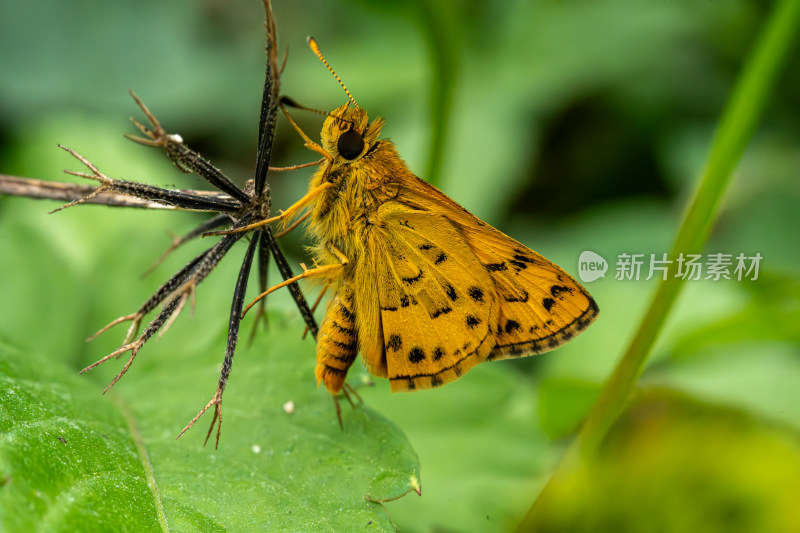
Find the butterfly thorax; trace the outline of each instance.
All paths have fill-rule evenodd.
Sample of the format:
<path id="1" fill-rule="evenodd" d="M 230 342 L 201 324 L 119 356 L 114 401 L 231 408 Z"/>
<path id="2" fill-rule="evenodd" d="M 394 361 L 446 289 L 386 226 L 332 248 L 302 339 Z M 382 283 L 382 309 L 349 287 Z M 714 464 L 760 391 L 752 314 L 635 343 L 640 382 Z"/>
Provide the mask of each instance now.
<path id="1" fill-rule="evenodd" d="M 323 249 L 328 244 L 334 245 L 350 259 L 357 259 L 363 252 L 367 233 L 375 229 L 375 212 L 386 202 L 396 199 L 400 190 L 399 183 L 412 175 L 390 141 L 378 139 L 383 121 L 377 118 L 370 125 L 366 113 L 359 108 L 350 108 L 346 105 L 336 110 L 326 119 L 322 132 L 322 148 L 333 157 L 323 162 L 310 181 L 309 190 L 313 190 L 327 182 L 332 183 L 331 187 L 322 192 L 312 208 L 309 230 Z M 356 140 L 355 150 L 338 142 L 343 135 L 352 135 Z M 362 147 L 358 142 L 363 141 Z"/>

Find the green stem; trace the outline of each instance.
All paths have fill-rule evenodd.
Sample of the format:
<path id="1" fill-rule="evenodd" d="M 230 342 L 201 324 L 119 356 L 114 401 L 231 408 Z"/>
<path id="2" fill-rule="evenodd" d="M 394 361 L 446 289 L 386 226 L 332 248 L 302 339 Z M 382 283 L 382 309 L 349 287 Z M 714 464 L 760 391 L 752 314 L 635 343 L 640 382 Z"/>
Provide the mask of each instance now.
<path id="1" fill-rule="evenodd" d="M 458 67 L 458 43 L 457 23 L 452 4 L 446 1 L 436 1 L 419 3 L 420 17 L 429 45 L 432 66 L 431 71 L 430 107 L 431 135 L 426 173 L 422 175 L 425 180 L 434 185 L 439 185 L 440 173 L 443 160 L 444 148 L 453 101 L 453 94 Z"/>
<path id="2" fill-rule="evenodd" d="M 800 0 L 784 0 L 776 4 L 739 78 L 720 120 L 698 188 L 686 212 L 671 251 L 672 266 L 679 253 L 699 253 L 707 239 L 720 200 L 731 175 L 756 127 L 776 83 L 782 66 L 788 58 L 794 41 L 800 31 Z M 661 282 L 651 304 L 626 352 L 602 390 L 600 396 L 585 421 L 580 431 L 545 488 L 531 507 L 519 527 L 520 532 L 534 529 L 537 507 L 545 504 L 554 480 L 560 477 L 572 467 L 595 453 L 614 422 L 624 409 L 656 338 L 683 285 L 683 280 L 669 273 L 668 280 Z"/>

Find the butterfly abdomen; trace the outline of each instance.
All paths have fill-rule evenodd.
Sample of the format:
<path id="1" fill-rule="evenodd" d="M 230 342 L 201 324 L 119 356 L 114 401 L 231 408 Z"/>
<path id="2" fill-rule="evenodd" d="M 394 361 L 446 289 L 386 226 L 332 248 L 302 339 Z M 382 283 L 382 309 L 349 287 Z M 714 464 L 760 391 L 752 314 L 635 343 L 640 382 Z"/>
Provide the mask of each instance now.
<path id="1" fill-rule="evenodd" d="M 324 383 L 327 389 L 333 394 L 338 394 L 343 386 L 347 371 L 354 361 L 358 352 L 358 344 L 355 329 L 355 316 L 353 308 L 352 291 L 343 286 L 330 304 L 319 331 L 317 342 L 317 363 L 315 371 L 318 383 Z"/>

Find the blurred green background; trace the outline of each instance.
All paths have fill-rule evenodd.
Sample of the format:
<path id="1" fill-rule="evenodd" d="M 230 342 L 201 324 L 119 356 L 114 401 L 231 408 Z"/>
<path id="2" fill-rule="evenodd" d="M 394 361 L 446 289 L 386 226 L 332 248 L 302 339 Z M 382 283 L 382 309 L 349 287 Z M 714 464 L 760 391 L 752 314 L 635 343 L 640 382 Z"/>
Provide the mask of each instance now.
<path id="1" fill-rule="evenodd" d="M 614 263 L 619 253 L 667 253 L 701 169 L 721 110 L 770 6 L 760 2 L 667 0 L 650 2 L 304 1 L 274 2 L 281 51 L 290 50 L 281 91 L 307 106 L 329 110 L 345 100 L 335 81 L 304 45 L 311 34 L 363 109 L 388 121 L 384 129 L 415 173 L 435 183 L 469 210 L 577 275 L 579 252 L 590 249 L 610 261 L 606 278 L 586 284 L 602 310 L 596 324 L 563 349 L 537 358 L 483 365 L 447 388 L 393 396 L 384 382 L 362 392 L 367 404 L 401 427 L 420 457 L 423 493 L 386 504 L 393 520 L 402 531 L 492 531 L 513 529 L 541 489 L 601 384 L 620 357 L 652 295 L 655 281 L 615 281 Z M 795 53 L 725 196 L 706 251 L 763 256 L 757 281 L 689 281 L 656 345 L 633 406 L 614 427 L 597 460 L 559 484 L 557 505 L 542 511 L 551 531 L 786 531 L 799 529 L 800 401 L 800 203 L 800 66 Z M 162 122 L 241 184 L 252 174 L 263 73 L 263 10 L 257 0 L 180 2 L 5 2 L 0 10 L 0 173 L 64 181 L 63 168 L 79 168 L 55 143 L 78 149 L 109 175 L 164 186 L 199 187 L 197 179 L 174 170 L 161 154 L 124 140 L 129 115 L 141 116 L 126 92 L 133 88 Z M 107 321 L 136 307 L 190 252 L 179 253 L 147 280 L 137 277 L 170 243 L 165 231 L 184 232 L 203 218 L 193 214 L 128 212 L 83 206 L 48 217 L 49 203 L 3 197 L 0 201 L 0 338 L 82 367 L 116 346 L 111 336 L 86 347 L 81 340 Z M 228 260 L 200 290 L 195 318 L 182 317 L 166 337 L 195 336 L 198 327 L 223 332 L 238 260 Z M 304 191 L 310 171 L 270 175 L 274 208 L 286 207 Z M 292 164 L 313 159 L 281 118 L 272 164 Z M 162 406 L 177 429 L 214 383 L 183 383 L 175 376 L 176 397 L 195 387 L 185 409 Z M 302 325 L 285 294 L 269 302 L 276 323 L 299 335 Z M 134 367 L 120 386 L 140 372 L 159 372 L 158 360 L 170 356 L 155 343 L 140 354 L 152 363 Z M 293 264 L 305 261 L 300 231 L 284 244 Z M 314 139 L 322 118 L 311 113 L 293 114 Z M 274 353 L 270 356 L 313 359 L 313 344 L 307 340 L 301 353 Z M 209 348 L 220 358 L 221 332 Z M 233 371 L 246 372 L 246 355 Z M 182 440 L 174 446 L 195 447 L 198 442 Z"/>

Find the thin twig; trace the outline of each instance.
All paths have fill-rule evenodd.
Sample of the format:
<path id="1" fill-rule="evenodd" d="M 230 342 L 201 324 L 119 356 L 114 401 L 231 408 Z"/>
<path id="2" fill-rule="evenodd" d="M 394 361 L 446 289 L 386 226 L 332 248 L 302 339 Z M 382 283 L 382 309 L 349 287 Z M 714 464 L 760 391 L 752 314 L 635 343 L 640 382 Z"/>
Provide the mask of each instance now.
<path id="1" fill-rule="evenodd" d="M 52 181 L 6 175 L 0 174 L 0 195 L 5 195 L 70 202 L 75 201 L 92 193 L 98 187 L 91 185 L 85 185 L 73 183 Z M 97 204 L 118 207 L 132 207 L 139 208 L 177 210 L 177 207 L 146 200 L 115 192 L 104 191 L 84 203 Z M 215 191 L 179 190 L 184 193 L 210 197 L 228 199 L 227 195 Z"/>

